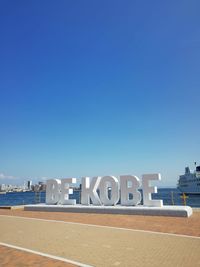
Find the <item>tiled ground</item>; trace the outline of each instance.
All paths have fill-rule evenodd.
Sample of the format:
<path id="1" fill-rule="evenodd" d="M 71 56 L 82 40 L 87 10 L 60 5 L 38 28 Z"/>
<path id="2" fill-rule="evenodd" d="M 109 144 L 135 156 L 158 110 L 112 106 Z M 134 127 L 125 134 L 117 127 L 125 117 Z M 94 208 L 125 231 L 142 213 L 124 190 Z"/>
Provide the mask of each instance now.
<path id="1" fill-rule="evenodd" d="M 123 215 L 89 214 L 70 213 L 46 212 L 34 212 L 19 210 L 0 210 L 0 215 L 6 215 L 41 218 L 45 219 L 66 221 L 71 222 L 76 222 L 90 224 L 110 226 L 126 228 L 135 229 L 155 231 L 160 232 L 181 234 L 195 236 L 200 236 L 200 212 L 194 212 L 192 216 L 188 218 L 174 217 L 150 216 Z"/>
<path id="2" fill-rule="evenodd" d="M 91 224 L 114 226 L 136 229 L 142 229 L 198 236 L 199 232 L 200 213 L 194 213 L 193 217 L 187 218 L 155 217 L 145 216 L 108 215 L 92 214 L 50 213 L 15 211 L 1 211 L 5 216 L 0 216 L 0 242 L 2 242 L 38 251 L 99 267 L 122 266 L 138 267 L 177 266 L 183 267 L 194 266 L 200 266 L 200 238 L 196 238 L 171 235 L 166 235 L 137 231 L 122 230 L 115 228 L 92 226 L 83 224 Z M 13 260 L 13 267 L 24 265 L 18 265 L 18 256 L 15 261 L 8 253 L 8 260 Z M 43 220 L 28 219 L 23 217 L 30 217 L 50 219 L 50 221 Z M 81 222 L 82 224 L 64 223 L 59 221 Z M 28 262 L 27 257 L 24 256 L 25 261 Z M 21 216 L 16 218 L 14 215 Z M 51 221 L 53 219 L 59 222 Z"/>
<path id="3" fill-rule="evenodd" d="M 11 248 L 6 247 L 4 246 L 0 246 L 0 266 L 3 267 L 75 267 L 75 265 L 74 265 L 51 259 L 31 253 L 25 252 Z"/>

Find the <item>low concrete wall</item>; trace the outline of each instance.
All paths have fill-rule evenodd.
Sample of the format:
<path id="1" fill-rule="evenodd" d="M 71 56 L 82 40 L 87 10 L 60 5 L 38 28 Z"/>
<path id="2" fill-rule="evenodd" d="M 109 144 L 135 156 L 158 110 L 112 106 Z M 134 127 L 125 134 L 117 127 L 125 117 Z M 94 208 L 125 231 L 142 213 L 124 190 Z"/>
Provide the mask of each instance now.
<path id="1" fill-rule="evenodd" d="M 161 208 L 157 207 L 135 206 L 119 206 L 121 205 L 113 206 L 97 206 L 89 205 L 91 206 L 77 205 L 54 205 L 38 204 L 36 205 L 28 205 L 24 206 L 24 210 L 27 211 L 39 211 L 58 212 L 62 212 L 85 213 L 89 213 L 112 214 L 118 214 L 135 215 L 139 215 L 162 216 L 184 217 L 188 217 L 192 215 L 192 208 L 188 206 L 164 206 Z"/>
<path id="2" fill-rule="evenodd" d="M 24 205 L 19 205 L 21 206 L 0 206 L 0 209 L 9 209 L 10 210 L 19 209 L 23 210 L 24 209 Z"/>

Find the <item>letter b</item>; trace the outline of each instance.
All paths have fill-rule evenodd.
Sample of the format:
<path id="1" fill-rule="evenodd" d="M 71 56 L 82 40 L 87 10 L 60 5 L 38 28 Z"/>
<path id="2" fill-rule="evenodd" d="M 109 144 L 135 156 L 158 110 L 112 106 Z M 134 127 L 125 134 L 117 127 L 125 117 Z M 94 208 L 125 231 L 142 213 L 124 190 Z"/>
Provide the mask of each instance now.
<path id="1" fill-rule="evenodd" d="M 140 182 L 138 177 L 130 175 L 122 175 L 124 176 L 120 176 L 121 192 L 121 205 L 128 206 L 136 205 L 140 203 L 141 201 L 141 194 L 138 190 L 138 189 L 140 186 Z M 129 195 L 131 194 L 133 195 L 133 199 L 130 199 Z"/>
<path id="2" fill-rule="evenodd" d="M 61 181 L 58 179 L 49 179 L 51 180 L 47 180 L 46 193 L 46 204 L 57 204 L 59 202 L 60 198 L 60 189 Z"/>

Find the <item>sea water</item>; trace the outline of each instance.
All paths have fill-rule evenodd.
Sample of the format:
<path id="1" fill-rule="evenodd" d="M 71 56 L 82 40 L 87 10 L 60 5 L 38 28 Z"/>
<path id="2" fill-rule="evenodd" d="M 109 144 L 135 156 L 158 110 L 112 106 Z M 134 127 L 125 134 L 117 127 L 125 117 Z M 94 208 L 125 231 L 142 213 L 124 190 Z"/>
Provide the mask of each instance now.
<path id="1" fill-rule="evenodd" d="M 0 194 L 0 206 L 9 206 L 24 205 L 28 204 L 45 203 L 45 196 L 46 196 L 45 192 L 37 192 L 39 193 L 31 192 L 11 192 L 4 194 Z M 162 199 L 165 206 L 166 205 L 184 205 L 182 194 L 175 188 L 161 188 L 163 189 L 158 189 L 158 193 L 156 194 L 152 194 L 152 199 Z M 187 195 L 186 201 L 186 205 L 193 207 L 200 207 L 200 195 Z M 72 196 L 70 194 L 70 198 L 76 199 L 76 200 L 79 205 L 80 201 L 80 198 L 81 192 L 79 191 L 75 191 Z"/>

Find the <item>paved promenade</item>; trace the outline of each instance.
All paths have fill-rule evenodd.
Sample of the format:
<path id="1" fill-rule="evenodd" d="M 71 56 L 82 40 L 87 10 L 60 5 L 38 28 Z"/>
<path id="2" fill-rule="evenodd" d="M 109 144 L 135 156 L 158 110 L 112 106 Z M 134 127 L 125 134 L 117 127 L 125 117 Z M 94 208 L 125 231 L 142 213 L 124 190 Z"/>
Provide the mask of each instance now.
<path id="1" fill-rule="evenodd" d="M 4 246 L 0 246 L 0 266 L 3 267 L 74 267 L 78 265 L 74 265 L 60 261 L 52 259 L 42 256 L 31 253 L 30 253 L 15 249 Z"/>
<path id="2" fill-rule="evenodd" d="M 26 212 L 17 210 L 13 211 L 0 210 L 0 240 L 1 244 L 9 244 L 20 248 L 61 258 L 69 261 L 68 263 L 45 257 L 41 255 L 34 255 L 29 252 L 24 252 L 1 246 L 0 250 L 12 250 L 12 254 L 7 253 L 7 261 L 14 261 L 11 266 L 30 266 L 28 265 L 15 265 L 15 261 L 21 258 L 28 259 L 29 256 L 34 266 L 85 266 L 150 266 L 200 266 L 200 225 L 200 213 L 196 211 L 191 218 L 181 218 L 117 215 L 76 214 Z M 18 256 L 12 257 L 13 252 L 15 256 L 18 253 L 26 253 L 24 257 Z M 177 233 L 171 234 L 156 233 L 161 231 L 167 233 Z M 7 266 L 0 256 L 0 262 Z M 42 257 L 40 261 L 37 257 Z M 38 265 L 37 261 L 42 263 Z M 45 260 L 49 262 L 45 264 Z"/>

